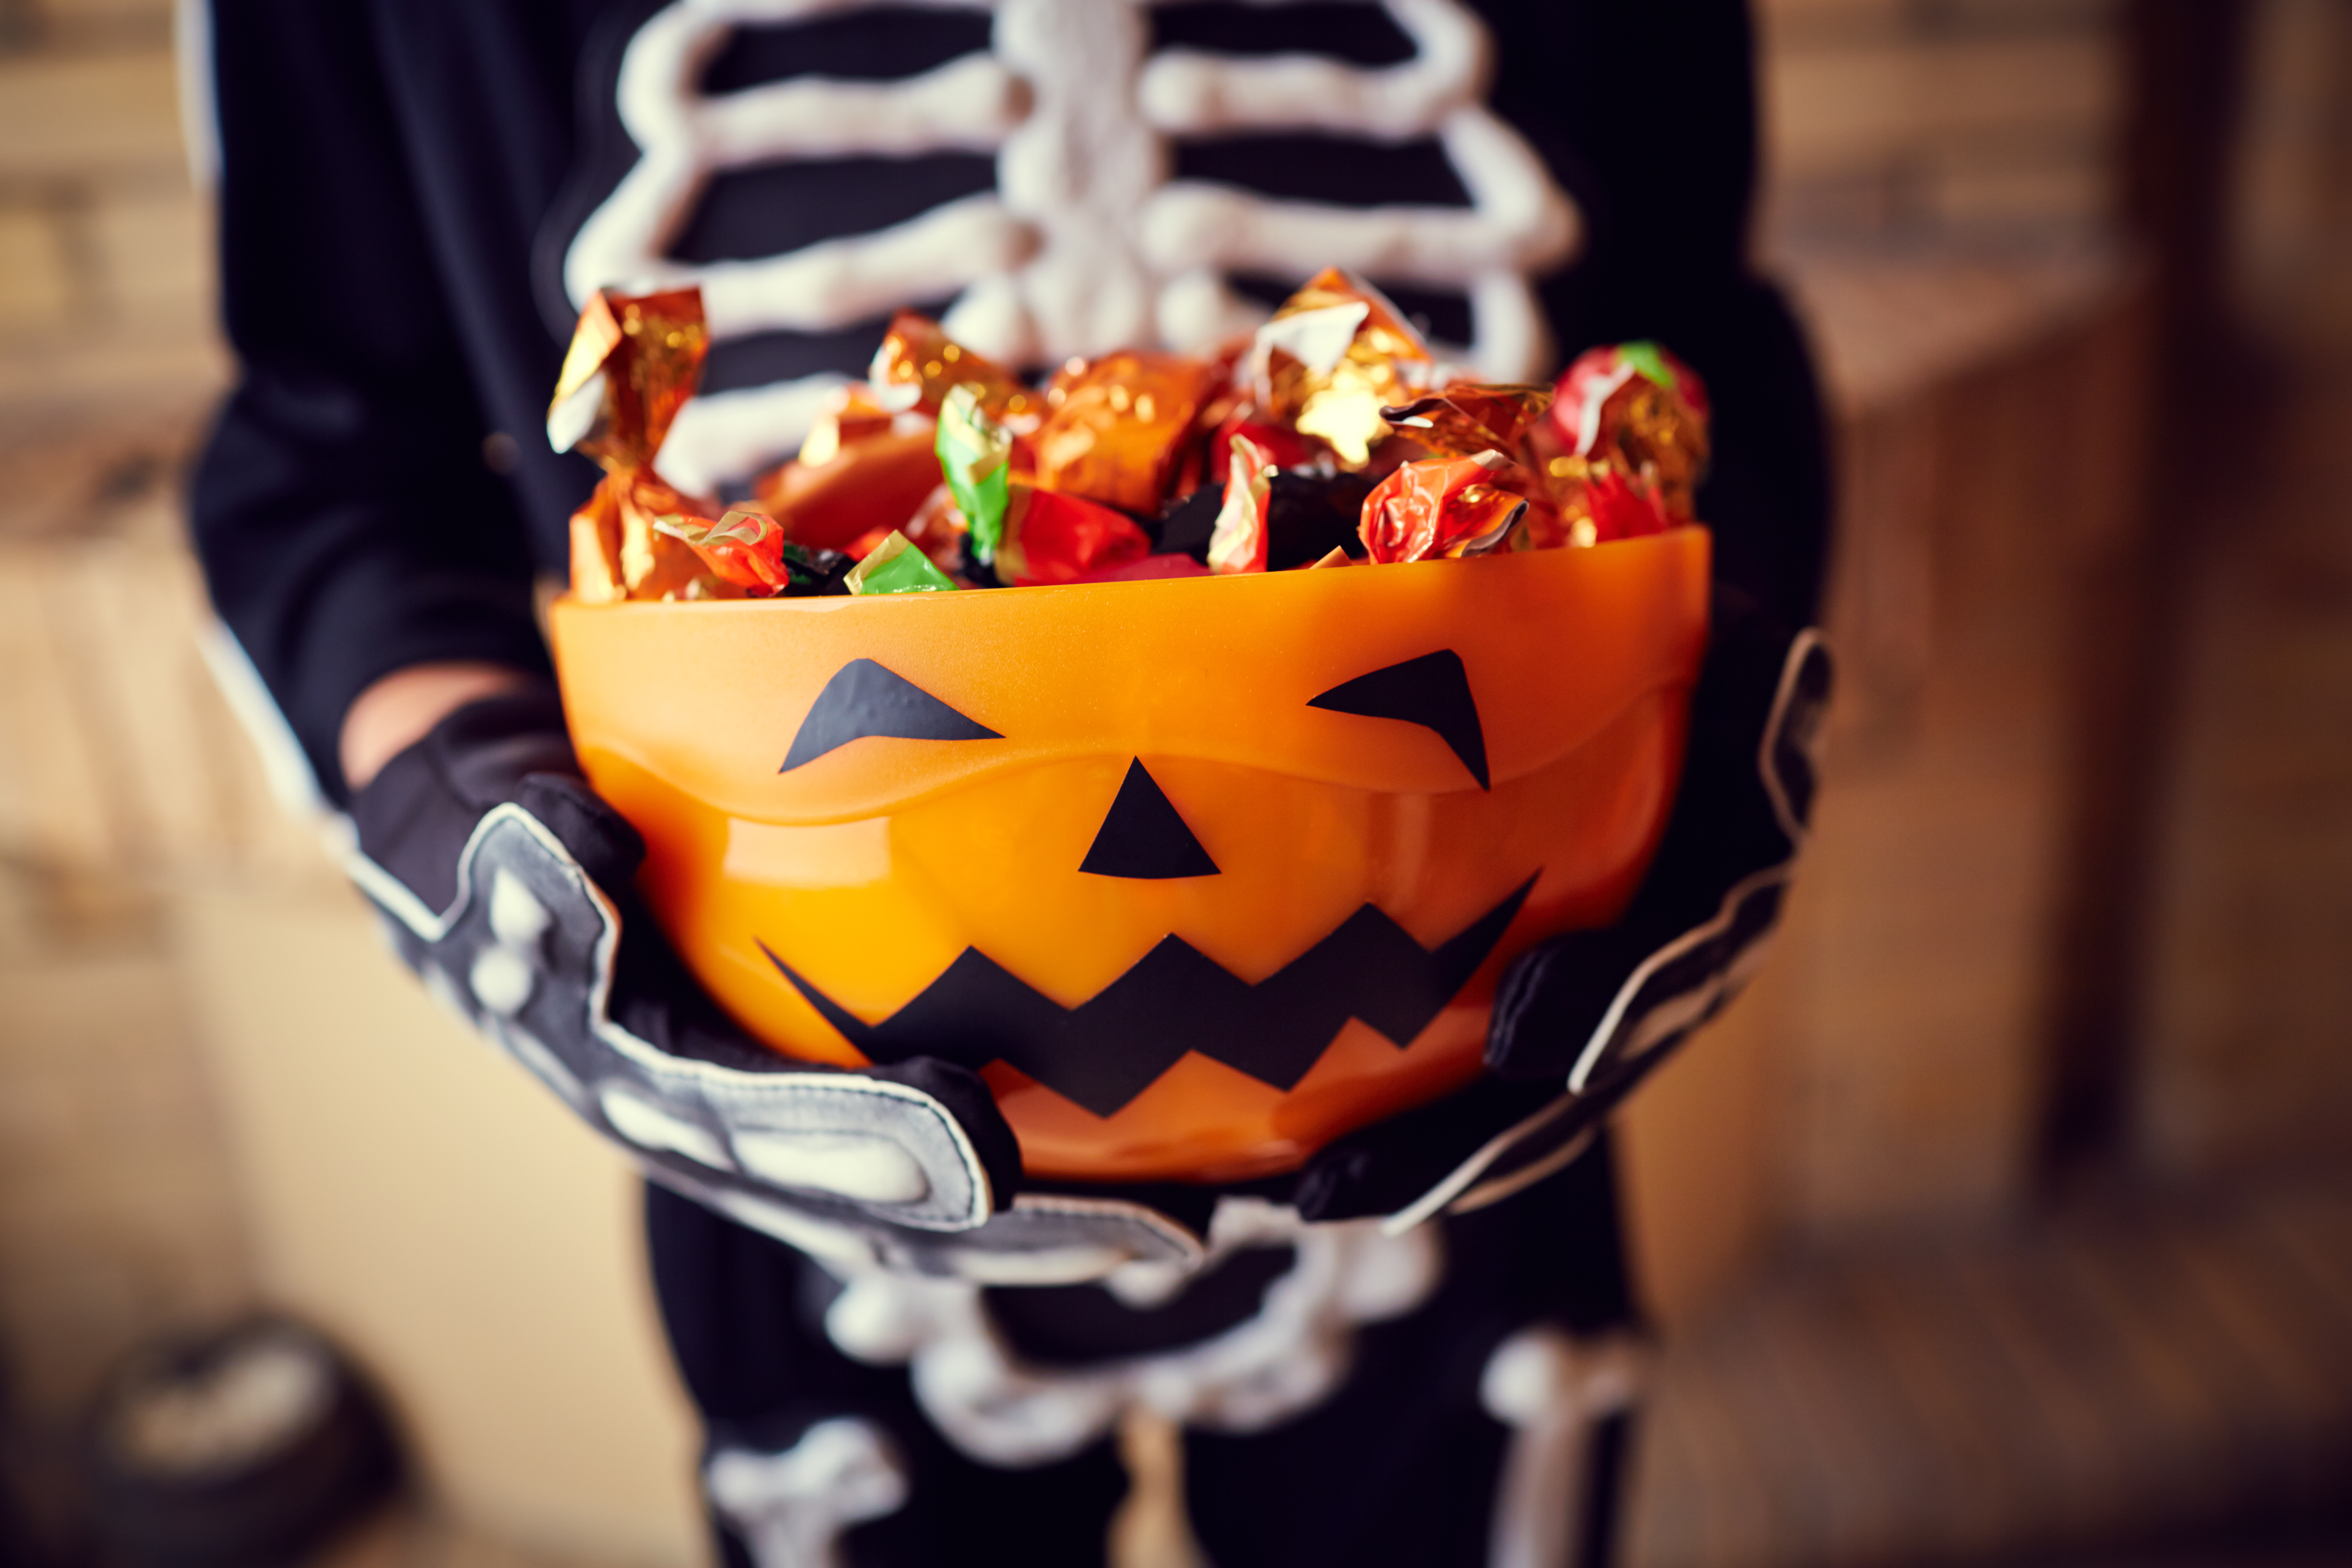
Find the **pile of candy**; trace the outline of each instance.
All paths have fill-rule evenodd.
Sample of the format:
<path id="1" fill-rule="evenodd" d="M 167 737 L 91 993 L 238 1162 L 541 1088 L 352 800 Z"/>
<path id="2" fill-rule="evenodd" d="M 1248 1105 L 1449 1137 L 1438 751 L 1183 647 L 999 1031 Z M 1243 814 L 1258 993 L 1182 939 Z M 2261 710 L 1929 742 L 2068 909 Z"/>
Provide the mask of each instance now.
<path id="1" fill-rule="evenodd" d="M 676 490 L 653 466 L 665 435 L 698 381 L 708 342 L 697 290 L 597 297 L 583 313 L 550 410 L 550 438 L 598 458 L 606 476 L 572 523 L 573 595 L 584 602 L 897 593 L 1102 582 L 1409 562 L 1535 548 L 1578 547 L 1653 533 L 1693 520 L 1693 492 L 1706 458 L 1707 399 L 1696 376 L 1655 343 L 1633 342 L 1585 353 L 1552 387 L 1481 384 L 1440 363 L 1388 300 L 1336 268 L 1314 279 L 1254 333 L 1205 358 L 1129 350 L 1066 363 L 1042 390 L 949 339 L 937 323 L 908 311 L 895 319 L 865 382 L 839 392 L 794 458 L 755 480 L 751 500 L 730 508 Z"/>

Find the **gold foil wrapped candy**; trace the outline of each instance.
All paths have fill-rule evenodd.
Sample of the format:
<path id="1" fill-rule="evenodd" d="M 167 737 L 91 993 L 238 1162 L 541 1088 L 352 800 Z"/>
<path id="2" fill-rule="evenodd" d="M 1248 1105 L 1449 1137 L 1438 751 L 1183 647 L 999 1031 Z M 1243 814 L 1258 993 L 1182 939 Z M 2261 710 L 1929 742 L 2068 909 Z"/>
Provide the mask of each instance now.
<path id="1" fill-rule="evenodd" d="M 1465 458 L 1487 449 L 1517 452 L 1522 439 L 1553 405 L 1554 394 L 1549 385 L 1488 384 L 1465 382 L 1448 385 L 1439 392 L 1381 410 L 1383 419 L 1404 437 L 1439 458 Z"/>
<path id="2" fill-rule="evenodd" d="M 878 402 L 892 408 L 936 414 L 950 389 L 963 384 L 978 386 L 982 411 L 1019 434 L 1033 428 L 1045 412 L 1045 400 L 1010 371 L 952 341 L 936 321 L 910 310 L 901 310 L 894 319 L 868 369 L 868 380 Z"/>
<path id="3" fill-rule="evenodd" d="M 551 443 L 557 450 L 579 449 L 596 458 L 606 470 L 593 495 L 571 520 L 572 593 L 583 602 L 690 596 L 693 585 L 709 574 L 686 542 L 658 531 L 657 520 L 683 513 L 707 514 L 717 510 L 709 500 L 681 492 L 659 478 L 654 462 L 673 422 L 698 384 L 709 342 L 698 289 L 685 289 L 633 296 L 601 290 L 583 311 L 547 418 Z"/>
<path id="4" fill-rule="evenodd" d="M 1037 483 L 1136 512 L 1156 512 L 1177 468 L 1181 450 L 1218 377 L 1211 363 L 1176 354 L 1125 352 L 1071 365 L 1056 375 L 1046 395 L 1050 410 L 1032 438 Z"/>
<path id="5" fill-rule="evenodd" d="M 1290 297 L 1256 335 L 1247 363 L 1249 383 L 1261 410 L 1329 445 L 1343 468 L 1360 468 L 1370 460 L 1370 447 L 1391 432 L 1381 408 L 1409 402 L 1426 387 L 1437 367 L 1430 351 L 1391 302 L 1368 283 L 1336 268 L 1328 268 Z"/>

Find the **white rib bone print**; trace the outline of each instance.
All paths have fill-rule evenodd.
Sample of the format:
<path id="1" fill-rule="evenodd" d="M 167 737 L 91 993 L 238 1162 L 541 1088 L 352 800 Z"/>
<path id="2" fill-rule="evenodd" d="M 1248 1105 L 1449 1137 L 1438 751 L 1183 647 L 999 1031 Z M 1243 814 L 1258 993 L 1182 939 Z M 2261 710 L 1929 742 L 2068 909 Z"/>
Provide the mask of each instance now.
<path id="1" fill-rule="evenodd" d="M 1392 282 L 1464 290 L 1471 303 L 1475 342 L 1453 354 L 1496 380 L 1541 374 L 1549 350 L 1529 279 L 1565 260 L 1579 235 L 1575 211 L 1530 147 L 1482 103 L 1491 60 L 1485 26 L 1456 0 L 1384 0 L 1383 9 L 1417 48 L 1406 62 L 1377 69 L 1305 54 L 1236 58 L 1171 47 L 1152 53 L 1142 0 L 927 0 L 940 9 L 993 8 L 992 47 L 905 80 L 877 83 L 807 77 L 713 96 L 699 91 L 702 71 L 739 25 L 778 24 L 865 7 L 871 0 L 679 0 L 653 16 L 627 47 L 618 80 L 618 115 L 642 156 L 571 243 L 564 282 L 576 305 L 599 287 L 699 283 L 716 340 L 775 330 L 830 331 L 869 320 L 909 300 L 956 296 L 949 330 L 990 356 L 1033 363 L 1138 343 L 1196 349 L 1263 316 L 1225 282 L 1237 270 L 1299 279 L 1333 263 Z M 900 225 L 758 259 L 686 265 L 666 256 L 714 174 L 751 163 L 950 151 L 996 153 L 996 191 L 945 202 Z M 1389 142 L 1434 136 L 1471 198 L 1470 206 L 1335 207 L 1170 177 L 1168 138 L 1306 131 Z M 661 455 L 665 476 L 693 490 L 740 479 L 793 450 L 837 377 L 825 375 L 698 396 L 681 415 Z"/>

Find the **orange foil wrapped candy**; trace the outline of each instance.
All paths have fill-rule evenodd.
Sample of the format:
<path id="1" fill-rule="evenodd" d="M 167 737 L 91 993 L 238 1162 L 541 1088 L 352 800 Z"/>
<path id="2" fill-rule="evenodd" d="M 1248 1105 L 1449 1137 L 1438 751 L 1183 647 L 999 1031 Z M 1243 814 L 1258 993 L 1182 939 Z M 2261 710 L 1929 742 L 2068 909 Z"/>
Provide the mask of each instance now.
<path id="1" fill-rule="evenodd" d="M 1486 553 L 1506 544 L 1527 510 L 1525 499 L 1497 488 L 1493 480 L 1510 466 L 1500 452 L 1488 451 L 1460 459 L 1430 458 L 1403 465 L 1374 489 L 1364 504 L 1360 534 L 1373 563 L 1391 563 Z"/>
<path id="2" fill-rule="evenodd" d="M 978 386 L 981 411 L 1020 434 L 1034 428 L 1045 411 L 1045 400 L 1011 372 L 950 340 L 936 321 L 910 310 L 898 311 L 868 368 L 868 380 L 885 405 L 900 412 L 917 409 L 936 415 L 949 390 L 968 384 Z"/>
<path id="3" fill-rule="evenodd" d="M 1069 584 L 1098 577 L 1150 555 L 1150 541 L 1143 530 L 1123 513 L 1076 496 L 1037 488 L 1017 479 L 1011 486 L 1002 537 L 994 552 L 993 570 L 1000 582 L 1014 586 Z"/>
<path id="4" fill-rule="evenodd" d="M 1266 572 L 1270 549 L 1269 514 L 1272 474 L 1276 471 L 1267 449 L 1245 437 L 1231 437 L 1229 475 L 1205 560 L 1211 571 L 1219 574 Z"/>
<path id="5" fill-rule="evenodd" d="M 1401 437 L 1442 458 L 1463 458 L 1486 451 L 1513 454 L 1514 461 L 1495 472 L 1491 483 L 1530 502 L 1525 520 L 1528 547 L 1552 548 L 1570 542 L 1570 531 L 1556 510 L 1557 485 L 1543 473 L 1545 460 L 1562 449 L 1554 426 L 1545 417 L 1554 402 L 1554 391 L 1548 386 L 1458 382 L 1405 405 L 1385 407 L 1382 412 Z"/>
<path id="6" fill-rule="evenodd" d="M 1169 487 L 1183 443 L 1215 381 L 1215 367 L 1206 361 L 1166 353 L 1120 352 L 1071 366 L 1056 375 L 1046 395 L 1050 410 L 1032 438 L 1039 484 L 1137 512 L 1156 512 Z"/>
<path id="7" fill-rule="evenodd" d="M 1291 297 L 1255 334 L 1247 363 L 1247 379 L 1259 407 L 1330 446 L 1343 467 L 1359 469 L 1369 461 L 1370 447 L 1391 432 L 1381 409 L 1412 401 L 1437 368 L 1429 350 L 1391 302 L 1368 283 L 1336 268 L 1324 270 Z"/>
<path id="8" fill-rule="evenodd" d="M 677 413 L 696 389 L 709 345 L 699 290 L 692 288 L 632 296 L 602 289 L 583 310 L 550 407 L 547 435 L 554 450 L 579 449 L 598 459 L 606 474 L 571 521 L 572 593 L 583 603 L 685 596 L 696 580 L 707 576 L 701 561 L 684 541 L 656 529 L 660 517 L 717 510 L 707 502 L 683 494 L 658 478 L 654 460 Z"/>
<path id="9" fill-rule="evenodd" d="M 1654 513 L 1675 523 L 1695 519 L 1695 490 L 1707 459 L 1709 405 L 1703 384 L 1688 367 L 1654 342 L 1637 342 L 1586 352 L 1561 375 L 1550 416 L 1554 433 L 1569 449 L 1546 460 L 1543 472 L 1575 542 L 1592 542 L 1627 535 L 1613 531 Z M 1647 501 L 1633 506 L 1633 491 Z"/>

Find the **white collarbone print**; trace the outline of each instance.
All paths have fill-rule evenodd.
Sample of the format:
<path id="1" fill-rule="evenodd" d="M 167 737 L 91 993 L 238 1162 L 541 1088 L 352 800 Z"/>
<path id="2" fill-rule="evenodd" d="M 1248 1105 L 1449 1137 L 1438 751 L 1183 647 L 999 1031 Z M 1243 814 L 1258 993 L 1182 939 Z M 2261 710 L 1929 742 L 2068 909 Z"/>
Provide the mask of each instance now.
<path id="1" fill-rule="evenodd" d="M 800 76 L 728 91 L 705 92 L 704 71 L 740 27 L 786 26 L 873 7 L 865 0 L 675 0 L 638 30 L 621 60 L 615 108 L 638 159 L 576 233 L 565 256 L 563 286 L 576 307 L 599 287 L 699 284 L 715 342 L 773 331 L 838 332 L 913 300 L 950 299 L 950 332 L 992 358 L 1034 365 L 1129 345 L 1197 350 L 1262 318 L 1265 309 L 1231 287 L 1236 273 L 1299 280 L 1335 264 L 1392 285 L 1458 291 L 1469 303 L 1472 342 L 1445 351 L 1492 380 L 1526 380 L 1547 371 L 1549 349 L 1531 279 L 1565 261 L 1579 236 L 1575 211 L 1532 148 L 1484 104 L 1492 47 L 1483 24 L 1457 0 L 1388 0 L 1364 8 L 1411 40 L 1411 58 L 1378 68 L 1300 52 L 1240 57 L 1153 45 L 1150 6 L 1129 0 L 929 0 L 933 11 L 992 10 L 989 47 L 899 80 Z M 942 153 L 993 154 L 995 188 L 944 201 L 900 223 L 758 258 L 681 262 L 671 250 L 714 176 L 758 165 Z M 1328 205 L 1173 176 L 1175 142 L 1280 132 L 1348 138 L 1381 145 L 1433 139 L 1467 198 L 1466 205 Z M 819 374 L 701 395 L 682 413 L 661 455 L 664 475 L 691 490 L 734 483 L 792 452 L 840 376 Z"/>

